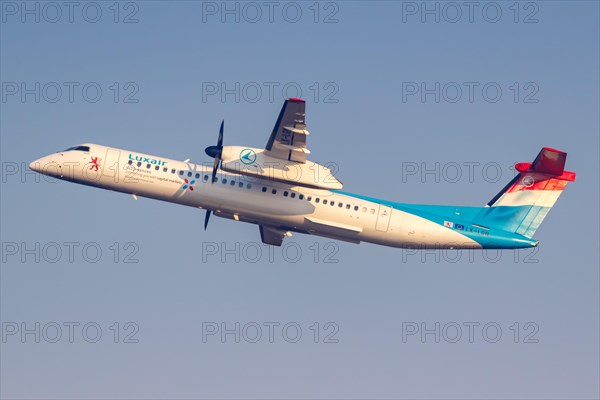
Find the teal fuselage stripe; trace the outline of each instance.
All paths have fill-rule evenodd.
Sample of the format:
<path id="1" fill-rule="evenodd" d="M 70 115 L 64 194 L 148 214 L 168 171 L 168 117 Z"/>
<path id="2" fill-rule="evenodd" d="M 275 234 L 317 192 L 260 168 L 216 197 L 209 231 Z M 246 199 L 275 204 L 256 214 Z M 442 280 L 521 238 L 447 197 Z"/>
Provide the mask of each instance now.
<path id="1" fill-rule="evenodd" d="M 546 207 L 530 206 L 507 206 L 485 207 L 413 204 L 389 201 L 333 189 L 333 192 L 391 207 L 398 210 L 415 215 L 441 225 L 447 222 L 460 225 L 464 229 L 449 228 L 477 242 L 485 248 L 528 248 L 536 245 L 537 241 L 533 240 L 528 237 L 515 233 L 526 216 L 535 208 L 542 209 Z M 472 225 L 474 224 L 489 228 L 485 229 Z M 526 232 L 532 231 L 531 226 Z M 533 230 L 537 229 L 536 225 Z"/>

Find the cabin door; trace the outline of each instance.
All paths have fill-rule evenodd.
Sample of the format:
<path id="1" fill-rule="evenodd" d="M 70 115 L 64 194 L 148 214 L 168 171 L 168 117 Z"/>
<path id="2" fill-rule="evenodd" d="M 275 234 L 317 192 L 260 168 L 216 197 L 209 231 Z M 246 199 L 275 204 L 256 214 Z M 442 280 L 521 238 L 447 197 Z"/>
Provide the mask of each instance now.
<path id="1" fill-rule="evenodd" d="M 382 205 L 380 205 L 379 210 L 378 217 L 377 215 L 376 230 L 378 230 L 376 231 L 387 232 L 392 212 L 392 208 L 388 206 Z"/>

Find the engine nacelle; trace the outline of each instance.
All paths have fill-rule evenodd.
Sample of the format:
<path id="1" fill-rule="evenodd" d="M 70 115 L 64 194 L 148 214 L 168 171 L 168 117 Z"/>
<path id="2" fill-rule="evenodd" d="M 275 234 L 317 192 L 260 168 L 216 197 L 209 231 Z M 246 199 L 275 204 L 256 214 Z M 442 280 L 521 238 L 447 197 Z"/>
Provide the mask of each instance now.
<path id="1" fill-rule="evenodd" d="M 309 161 L 302 163 L 284 160 L 270 156 L 268 151 L 264 149 L 236 146 L 223 146 L 221 158 L 222 160 L 221 168 L 229 172 L 301 186 L 330 190 L 339 189 L 343 187 L 342 183 L 334 177 L 332 171 L 328 168 L 320 164 Z"/>

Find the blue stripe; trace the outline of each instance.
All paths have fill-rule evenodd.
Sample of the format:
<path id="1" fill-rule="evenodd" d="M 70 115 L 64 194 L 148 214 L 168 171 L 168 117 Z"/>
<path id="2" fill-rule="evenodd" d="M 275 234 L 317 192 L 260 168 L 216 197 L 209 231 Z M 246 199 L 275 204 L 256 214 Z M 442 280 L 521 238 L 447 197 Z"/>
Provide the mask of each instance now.
<path id="1" fill-rule="evenodd" d="M 414 204 L 400 203 L 361 195 L 333 189 L 333 192 L 391 207 L 398 210 L 418 216 L 443 226 L 446 221 L 462 225 L 463 229 L 452 229 L 455 231 L 477 242 L 485 248 L 527 248 L 537 245 L 536 241 L 515 232 L 523 220 L 531 210 L 533 206 L 513 206 L 481 207 L 459 206 Z M 472 225 L 475 224 L 490 228 L 486 230 Z"/>

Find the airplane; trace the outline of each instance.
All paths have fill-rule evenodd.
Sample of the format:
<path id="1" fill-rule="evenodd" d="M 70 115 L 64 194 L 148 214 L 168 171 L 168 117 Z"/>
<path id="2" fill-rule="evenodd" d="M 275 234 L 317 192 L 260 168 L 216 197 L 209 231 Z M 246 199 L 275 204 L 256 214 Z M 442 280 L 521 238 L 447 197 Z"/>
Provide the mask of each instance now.
<path id="1" fill-rule="evenodd" d="M 309 234 L 354 243 L 365 242 L 401 248 L 426 249 L 518 249 L 539 246 L 534 234 L 568 183 L 575 180 L 576 173 L 564 170 L 567 153 L 544 146 L 532 163 L 519 163 L 515 165 L 518 174 L 484 206 L 463 206 L 412 204 L 389 201 L 343 191 L 343 185 L 326 166 L 308 160 L 307 138 L 309 134 L 305 117 L 305 100 L 290 97 L 284 103 L 265 148 L 223 145 L 224 120 L 221 124 L 216 145 L 206 147 L 205 153 L 214 159 L 212 167 L 148 154 L 89 143 L 78 145 L 33 161 L 29 166 L 33 171 L 67 181 L 129 194 L 136 200 L 140 196 L 206 210 L 204 225 L 205 231 L 211 215 L 258 225 L 262 243 L 281 247 L 284 239 L 295 233 Z"/>

